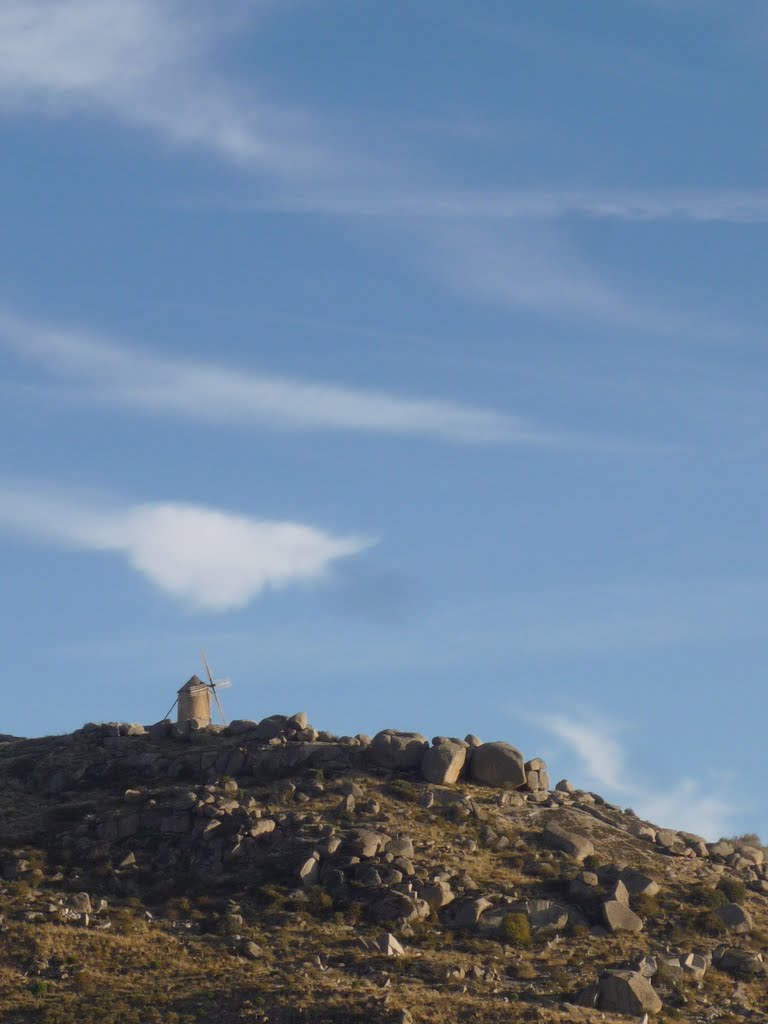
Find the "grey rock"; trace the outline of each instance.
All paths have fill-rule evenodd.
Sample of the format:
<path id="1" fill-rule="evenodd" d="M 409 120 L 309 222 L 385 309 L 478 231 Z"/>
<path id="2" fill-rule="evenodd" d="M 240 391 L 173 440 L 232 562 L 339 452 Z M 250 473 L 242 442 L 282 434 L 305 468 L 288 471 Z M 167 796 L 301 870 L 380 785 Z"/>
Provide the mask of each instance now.
<path id="1" fill-rule="evenodd" d="M 718 969 L 725 972 L 746 977 L 761 976 L 766 974 L 766 967 L 761 954 L 756 952 L 720 946 L 713 952 L 713 965 Z"/>
<path id="2" fill-rule="evenodd" d="M 619 877 L 631 896 L 645 895 L 651 897 L 659 893 L 660 887 L 657 882 L 641 872 L 635 869 L 629 868 L 624 868 L 619 872 Z"/>
<path id="3" fill-rule="evenodd" d="M 253 730 L 253 734 L 254 738 L 262 740 L 268 740 L 276 738 L 280 736 L 285 728 L 286 716 L 280 715 L 273 715 L 260 721 Z"/>
<path id="4" fill-rule="evenodd" d="M 470 775 L 475 782 L 490 786 L 507 786 L 517 788 L 527 783 L 522 753 L 511 745 L 503 742 L 491 742 L 482 744 L 473 750 L 470 765 Z"/>
<path id="5" fill-rule="evenodd" d="M 438 785 L 451 785 L 456 783 L 466 762 L 467 754 L 467 747 L 463 744 L 441 738 L 439 741 L 433 741 L 434 745 L 425 751 L 422 758 L 421 767 L 422 774 L 427 782 Z"/>
<path id="6" fill-rule="evenodd" d="M 375 939 L 375 944 L 378 950 L 386 956 L 393 956 L 397 957 L 405 955 L 405 951 L 396 937 L 390 933 L 383 933 Z"/>
<path id="7" fill-rule="evenodd" d="M 643 922 L 629 907 L 616 900 L 609 900 L 603 904 L 602 911 L 605 924 L 611 932 L 623 931 L 634 932 L 639 932 L 643 930 Z"/>
<path id="8" fill-rule="evenodd" d="M 299 869 L 299 877 L 304 887 L 308 888 L 318 884 L 320 877 L 320 864 L 319 857 L 314 854 L 304 862 Z"/>
<path id="9" fill-rule="evenodd" d="M 381 890 L 379 894 L 371 903 L 368 908 L 368 914 L 372 920 L 380 922 L 404 920 L 408 921 L 417 919 L 422 915 L 419 905 L 414 897 L 390 888 Z M 427 906 L 427 914 L 430 908 Z"/>
<path id="10" fill-rule="evenodd" d="M 662 1009 L 662 1001 L 648 979 L 638 972 L 628 971 L 615 971 L 602 976 L 599 982 L 596 1003 L 597 1008 L 604 1011 L 638 1017 L 645 1013 L 656 1014 Z"/>
<path id="11" fill-rule="evenodd" d="M 566 928 L 569 921 L 569 913 L 567 908 L 547 899 L 536 899 L 528 901 L 527 912 L 531 926 L 535 932 L 541 935 L 553 934 Z"/>
<path id="12" fill-rule="evenodd" d="M 753 922 L 750 914 L 746 909 L 735 903 L 727 903 L 713 911 L 727 929 L 735 934 L 747 934 L 753 929 Z"/>
<path id="13" fill-rule="evenodd" d="M 578 860 L 582 861 L 588 856 L 594 854 L 594 846 L 590 840 L 575 833 L 553 826 L 544 829 L 541 838 L 543 845 L 561 851 Z"/>
<path id="14" fill-rule="evenodd" d="M 236 736 L 251 732 L 257 728 L 258 724 L 256 721 L 250 720 L 241 720 L 237 719 L 230 722 L 227 729 L 230 735 Z"/>
<path id="15" fill-rule="evenodd" d="M 388 729 L 380 732 L 374 736 L 368 749 L 368 753 L 372 761 L 381 767 L 392 769 L 407 770 L 414 770 L 420 767 L 424 753 L 429 747 L 428 741 L 423 735 L 416 733 L 404 732 Z"/>
<path id="16" fill-rule="evenodd" d="M 483 913 L 492 906 L 491 902 L 484 897 L 474 898 L 462 898 L 451 903 L 445 915 L 445 922 L 447 926 L 459 929 L 467 929 L 475 927 L 478 923 Z"/>
<path id="17" fill-rule="evenodd" d="M 455 895 L 447 882 L 439 881 L 432 884 L 422 887 L 420 891 L 420 897 L 426 901 L 433 910 L 437 911 L 450 904 L 455 900 Z"/>
<path id="18" fill-rule="evenodd" d="M 92 913 L 92 905 L 89 895 L 85 892 L 79 892 L 68 897 L 64 905 L 71 911 L 78 914 L 88 914 Z"/>

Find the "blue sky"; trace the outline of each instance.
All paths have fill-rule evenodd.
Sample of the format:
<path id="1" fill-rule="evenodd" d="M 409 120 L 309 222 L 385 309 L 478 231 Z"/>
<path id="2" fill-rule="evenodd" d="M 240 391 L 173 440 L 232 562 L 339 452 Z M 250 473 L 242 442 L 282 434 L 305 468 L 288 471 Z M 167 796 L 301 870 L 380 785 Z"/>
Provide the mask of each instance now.
<path id="1" fill-rule="evenodd" d="M 157 720 L 206 648 L 216 671 L 233 676 L 226 713 L 245 718 L 305 708 L 316 725 L 346 733 L 392 727 L 506 740 L 549 760 L 552 770 L 663 823 L 715 835 L 768 828 L 764 796 L 768 586 L 765 242 L 768 234 L 768 144 L 763 130 L 768 14 L 759 0 L 556 0 L 372 4 L 358 0 L 235 0 L 224 6 L 186 0 L 0 0 L 0 526 L 2 654 L 8 694 L 0 733 L 66 732 L 90 719 Z"/>

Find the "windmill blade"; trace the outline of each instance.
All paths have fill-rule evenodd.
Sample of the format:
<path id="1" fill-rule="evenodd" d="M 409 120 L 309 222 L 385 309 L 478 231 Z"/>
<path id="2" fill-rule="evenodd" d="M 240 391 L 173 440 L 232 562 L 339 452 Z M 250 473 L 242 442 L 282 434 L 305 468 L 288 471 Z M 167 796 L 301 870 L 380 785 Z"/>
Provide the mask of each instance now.
<path id="1" fill-rule="evenodd" d="M 211 688 L 216 704 L 224 726 L 227 724 L 223 709 L 217 693 L 217 685 L 214 683 L 212 683 Z"/>
<path id="2" fill-rule="evenodd" d="M 224 689 L 232 687 L 232 682 L 230 678 L 225 678 L 220 680 L 216 680 L 214 684 L 216 688 Z"/>
<path id="3" fill-rule="evenodd" d="M 214 682 L 210 668 L 205 653 L 204 649 L 201 649 L 200 653 L 209 681 L 209 685 L 213 686 Z"/>

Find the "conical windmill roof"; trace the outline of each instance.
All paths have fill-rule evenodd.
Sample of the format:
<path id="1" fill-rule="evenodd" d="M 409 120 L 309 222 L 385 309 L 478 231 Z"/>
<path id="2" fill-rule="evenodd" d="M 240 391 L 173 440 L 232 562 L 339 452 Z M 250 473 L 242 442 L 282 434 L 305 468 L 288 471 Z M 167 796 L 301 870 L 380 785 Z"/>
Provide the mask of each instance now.
<path id="1" fill-rule="evenodd" d="M 179 693 L 192 691 L 207 686 L 197 675 L 193 675 L 177 692 Z"/>

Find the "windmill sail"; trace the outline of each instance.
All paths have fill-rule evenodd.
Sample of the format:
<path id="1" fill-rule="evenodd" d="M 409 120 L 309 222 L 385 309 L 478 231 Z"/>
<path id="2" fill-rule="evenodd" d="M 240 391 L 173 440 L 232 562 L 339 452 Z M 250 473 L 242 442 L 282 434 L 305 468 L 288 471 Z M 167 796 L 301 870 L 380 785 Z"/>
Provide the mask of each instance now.
<path id="1" fill-rule="evenodd" d="M 211 690 L 222 721 L 223 726 L 227 724 L 223 709 L 217 693 L 218 688 L 227 688 L 231 686 L 231 682 L 228 678 L 215 682 L 207 659 L 204 650 L 201 649 L 201 656 L 209 682 L 203 686 Z"/>

